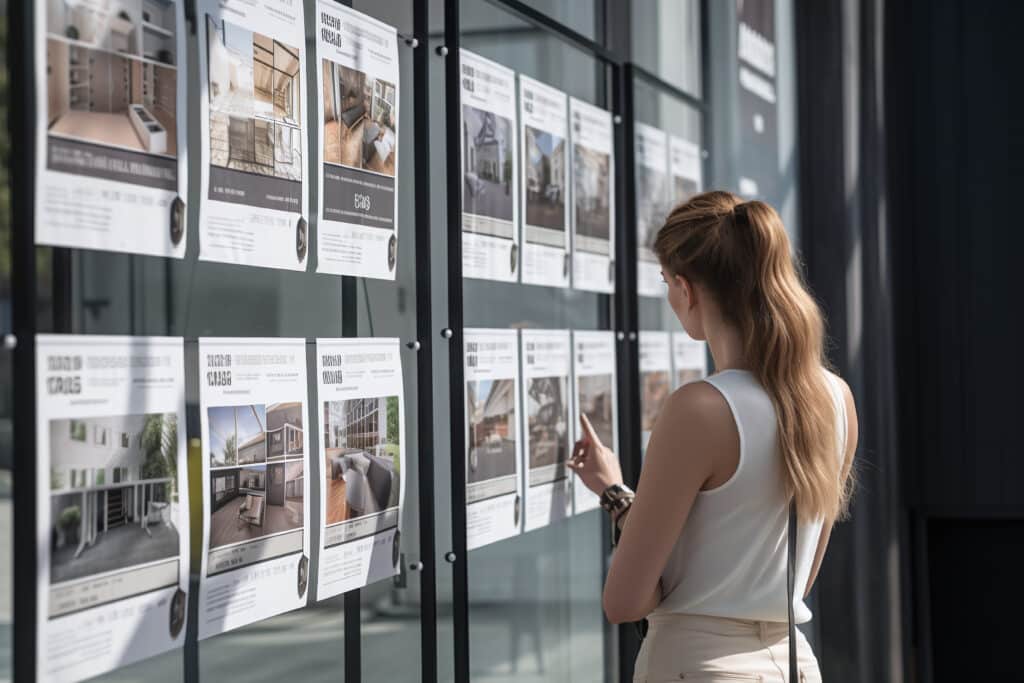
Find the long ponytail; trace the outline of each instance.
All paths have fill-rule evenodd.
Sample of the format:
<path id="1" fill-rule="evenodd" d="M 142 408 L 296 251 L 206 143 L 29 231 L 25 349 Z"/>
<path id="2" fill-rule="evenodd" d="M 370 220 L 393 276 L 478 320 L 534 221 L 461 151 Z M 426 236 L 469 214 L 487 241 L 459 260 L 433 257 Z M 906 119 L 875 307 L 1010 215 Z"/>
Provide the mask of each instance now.
<path id="1" fill-rule="evenodd" d="M 800 519 L 837 518 L 845 514 L 852 484 L 851 477 L 843 478 L 837 437 L 836 412 L 827 378 L 822 369 L 828 365 L 824 354 L 825 329 L 820 309 L 807 290 L 793 262 L 788 237 L 777 211 L 762 201 L 745 201 L 725 191 L 702 193 L 674 209 L 659 232 L 653 247 L 664 269 L 703 285 L 715 298 L 725 316 L 738 327 L 743 338 L 745 358 L 771 398 L 777 413 L 779 446 L 783 456 L 787 492 L 795 498 Z"/>

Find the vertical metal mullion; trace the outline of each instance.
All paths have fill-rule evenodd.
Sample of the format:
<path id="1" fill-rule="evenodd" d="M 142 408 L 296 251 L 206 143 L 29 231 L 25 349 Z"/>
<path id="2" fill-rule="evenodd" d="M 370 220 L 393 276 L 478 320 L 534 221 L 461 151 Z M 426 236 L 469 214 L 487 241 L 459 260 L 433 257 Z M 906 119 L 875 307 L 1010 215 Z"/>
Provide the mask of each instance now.
<path id="1" fill-rule="evenodd" d="M 434 458 L 433 372 L 431 227 L 429 59 L 429 0 L 413 0 L 413 34 L 418 44 L 413 50 L 415 203 L 415 220 L 417 339 L 419 346 L 416 357 L 417 375 L 417 447 L 419 507 L 419 534 L 421 645 L 421 680 L 425 683 L 437 682 L 437 601 Z"/>
<path id="2" fill-rule="evenodd" d="M 444 34 L 445 64 L 445 102 L 447 205 L 448 308 L 450 383 L 451 466 L 450 470 L 453 554 L 449 558 L 453 565 L 453 669 L 455 683 L 470 683 L 467 537 L 466 532 L 466 497 L 463 338 L 464 331 L 462 265 L 461 98 L 460 47 L 460 0 L 445 0 Z"/>
<path id="3" fill-rule="evenodd" d="M 361 589 L 355 589 L 345 593 L 343 597 L 344 661 L 345 683 L 361 683 Z M 358 337 L 358 279 L 353 276 L 343 276 L 341 285 L 342 337 Z M 352 8 L 352 0 L 336 0 L 340 4 Z M 321 147 L 324 141 L 320 141 Z"/>
<path id="4" fill-rule="evenodd" d="M 699 96 L 706 106 L 701 112 L 702 141 L 700 146 L 702 155 L 707 154 L 703 159 L 703 176 L 706 186 L 714 183 L 712 174 L 714 170 L 713 157 L 709 150 L 712 144 L 713 126 L 710 104 L 713 100 L 710 95 L 711 82 L 710 29 L 710 0 L 701 0 L 700 4 L 701 76 L 701 84 Z"/>
<path id="5" fill-rule="evenodd" d="M 622 199 L 619 226 L 621 250 L 617 272 L 617 321 L 620 334 L 618 361 L 619 382 L 618 391 L 620 411 L 620 457 L 625 483 L 635 487 L 638 481 L 641 462 L 639 445 L 640 403 L 638 352 L 637 237 L 635 222 L 637 202 L 635 176 L 635 125 L 634 86 L 635 76 L 633 66 L 627 62 L 620 71 L 618 88 L 622 120 L 620 140 L 621 157 L 619 195 Z M 633 666 L 639 647 L 639 641 L 636 630 L 630 623 L 619 627 L 619 676 L 621 681 L 632 680 Z"/>
<path id="6" fill-rule="evenodd" d="M 343 597 L 344 661 L 345 683 L 359 683 L 361 679 L 361 590 L 355 589 L 345 593 Z M 358 337 L 358 279 L 353 276 L 341 276 L 341 299 L 342 337 Z"/>
<path id="7" fill-rule="evenodd" d="M 36 458 L 36 386 L 35 382 L 36 284 L 36 265 L 34 239 L 34 161 L 35 119 L 33 17 L 35 3 L 8 2 L 8 36 L 7 65 L 10 70 L 11 98 L 10 116 L 12 211 L 11 257 L 12 279 L 12 328 L 17 344 L 13 352 L 12 378 L 18 400 L 13 405 L 13 534 L 14 554 L 13 627 L 13 680 L 31 682 L 36 680 L 37 637 Z"/>

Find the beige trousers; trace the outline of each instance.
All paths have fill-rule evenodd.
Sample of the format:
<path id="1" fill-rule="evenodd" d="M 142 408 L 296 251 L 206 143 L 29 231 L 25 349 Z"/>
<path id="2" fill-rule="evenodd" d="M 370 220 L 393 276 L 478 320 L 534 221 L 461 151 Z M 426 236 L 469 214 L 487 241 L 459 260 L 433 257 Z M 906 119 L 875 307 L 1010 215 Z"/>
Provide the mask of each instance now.
<path id="1" fill-rule="evenodd" d="M 634 683 L 661 683 L 669 681 L 698 681 L 704 683 L 722 683 L 740 681 L 758 681 L 777 683 L 788 683 L 788 629 L 786 623 L 752 621 L 704 616 L 677 614 L 658 614 L 649 617 L 649 630 L 638 655 L 635 667 Z M 820 683 L 821 676 L 814 653 L 802 633 L 797 629 L 798 665 L 801 683 Z"/>

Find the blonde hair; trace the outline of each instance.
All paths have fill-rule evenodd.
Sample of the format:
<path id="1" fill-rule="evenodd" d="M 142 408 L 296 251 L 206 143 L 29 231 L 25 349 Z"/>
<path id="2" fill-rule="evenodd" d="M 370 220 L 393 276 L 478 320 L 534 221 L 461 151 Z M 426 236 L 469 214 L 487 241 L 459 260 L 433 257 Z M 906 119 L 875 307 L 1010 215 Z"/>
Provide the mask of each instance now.
<path id="1" fill-rule="evenodd" d="M 716 300 L 726 318 L 741 330 L 746 360 L 772 400 L 777 414 L 779 447 L 783 455 L 787 493 L 795 499 L 799 517 L 804 520 L 844 516 L 852 490 L 852 477 L 843 477 L 842 456 L 837 456 L 837 413 L 824 369 L 828 366 L 824 351 L 825 334 L 823 316 L 795 267 L 788 237 L 778 213 L 765 202 L 744 200 L 728 192 L 714 191 L 697 195 L 671 212 L 652 246 L 667 274 L 680 275 L 703 286 Z"/>

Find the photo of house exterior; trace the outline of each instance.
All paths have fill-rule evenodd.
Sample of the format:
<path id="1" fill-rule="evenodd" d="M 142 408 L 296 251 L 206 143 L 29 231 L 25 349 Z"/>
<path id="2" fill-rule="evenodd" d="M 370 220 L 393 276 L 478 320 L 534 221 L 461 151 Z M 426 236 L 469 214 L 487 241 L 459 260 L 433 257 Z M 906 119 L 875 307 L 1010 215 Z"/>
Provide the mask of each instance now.
<path id="1" fill-rule="evenodd" d="M 608 241 L 610 237 L 611 214 L 609 196 L 609 183 L 610 155 L 592 150 L 582 145 L 574 144 L 574 192 L 573 199 L 575 204 L 577 248 L 600 253 L 608 253 Z"/>
<path id="2" fill-rule="evenodd" d="M 130 150 L 174 157 L 177 153 L 177 99 L 176 8 L 170 0 L 93 0 L 87 3 L 74 0 L 46 0 L 46 46 L 47 80 L 46 119 L 50 134 Z"/>
<path id="3" fill-rule="evenodd" d="M 596 434 L 603 444 L 611 448 L 616 448 L 614 436 L 613 385 L 611 374 L 581 375 L 577 380 L 578 388 L 577 403 L 580 413 L 587 416 Z"/>
<path id="4" fill-rule="evenodd" d="M 50 579 L 53 584 L 177 556 L 179 552 L 177 494 L 176 490 L 177 418 L 174 414 L 144 414 L 92 418 L 51 420 L 50 425 L 50 484 L 51 498 Z"/>
<path id="5" fill-rule="evenodd" d="M 527 399 L 527 427 L 529 431 L 529 468 L 536 468 L 551 465 L 564 465 L 568 455 L 569 446 L 567 439 L 569 418 L 568 413 L 567 378 L 562 377 L 531 378 L 526 389 Z M 568 472 L 560 467 L 558 474 L 563 476 Z"/>
<path id="6" fill-rule="evenodd" d="M 515 441 L 516 437 L 515 419 L 516 413 L 514 383 L 512 379 L 467 381 L 466 396 L 469 416 L 469 460 L 466 481 L 473 483 L 516 473 Z"/>
<path id="7" fill-rule="evenodd" d="M 512 174 L 512 125 L 510 119 L 467 105 L 463 105 L 463 159 L 464 183 L 463 192 L 464 212 L 509 221 L 513 219 Z M 497 235 L 512 238 L 512 233 Z"/>
<path id="8" fill-rule="evenodd" d="M 388 509 L 398 505 L 400 491 L 400 466 L 399 405 L 397 396 L 390 396 L 324 402 L 324 438 L 326 501 L 326 524 L 331 525 Z"/>
<path id="9" fill-rule="evenodd" d="M 266 409 L 266 438 L 267 458 L 271 460 L 284 458 L 290 456 L 301 456 L 304 451 L 304 439 L 302 407 L 301 401 L 269 404 Z"/>
<path id="10" fill-rule="evenodd" d="M 525 125 L 525 160 L 524 160 L 526 200 L 525 211 L 527 225 L 564 232 L 565 228 L 566 193 L 565 183 L 566 159 L 564 138 Z M 555 236 L 551 242 L 552 246 L 563 246 L 563 238 Z M 530 240 L 544 242 L 540 235 L 533 235 Z"/>

